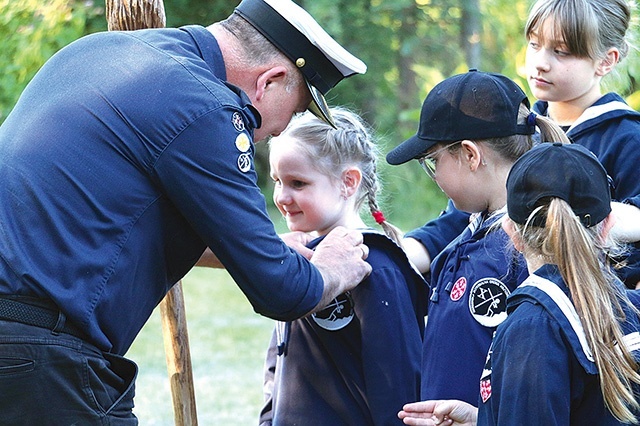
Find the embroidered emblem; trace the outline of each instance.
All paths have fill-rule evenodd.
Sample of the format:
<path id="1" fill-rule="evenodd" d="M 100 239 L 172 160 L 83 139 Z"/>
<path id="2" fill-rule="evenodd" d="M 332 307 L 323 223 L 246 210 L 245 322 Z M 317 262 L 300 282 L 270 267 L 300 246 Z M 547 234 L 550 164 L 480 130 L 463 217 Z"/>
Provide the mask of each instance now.
<path id="1" fill-rule="evenodd" d="M 450 297 L 452 301 L 456 301 L 460 300 L 465 293 L 467 285 L 467 281 L 465 277 L 460 277 L 455 283 L 451 291 L 450 296 Z"/>
<path id="2" fill-rule="evenodd" d="M 481 375 L 480 384 L 480 394 L 484 404 L 491 396 L 491 379 L 492 369 L 491 360 L 492 354 L 493 342 L 489 349 L 486 359 L 484 368 Z M 495 331 L 492 335 L 495 336 Z"/>
<path id="3" fill-rule="evenodd" d="M 250 170 L 251 166 L 251 156 L 246 153 L 242 153 L 238 158 L 238 162 L 237 160 L 238 167 L 241 172 L 246 172 Z"/>
<path id="4" fill-rule="evenodd" d="M 327 307 L 316 313 L 312 314 L 313 319 L 317 325 L 324 329 L 332 331 L 340 330 L 348 325 L 354 317 L 354 309 L 353 300 L 348 291 L 334 299 Z"/>
<path id="5" fill-rule="evenodd" d="M 491 396 L 491 381 L 489 380 L 482 380 L 480 383 L 480 393 L 483 403 L 487 403 L 486 402 Z"/>
<path id="6" fill-rule="evenodd" d="M 235 144 L 236 148 L 241 152 L 245 153 L 249 150 L 250 146 L 250 140 L 246 133 L 241 133 L 236 137 Z"/>
<path id="7" fill-rule="evenodd" d="M 244 130 L 245 128 L 244 120 L 239 112 L 234 112 L 232 116 L 232 123 L 235 129 L 240 132 Z"/>
<path id="8" fill-rule="evenodd" d="M 469 310 L 475 320 L 485 327 L 495 327 L 504 321 L 507 317 L 506 308 L 506 303 L 507 297 L 511 294 L 506 285 L 499 280 L 494 278 L 483 278 L 474 283 L 470 291 L 469 300 Z"/>

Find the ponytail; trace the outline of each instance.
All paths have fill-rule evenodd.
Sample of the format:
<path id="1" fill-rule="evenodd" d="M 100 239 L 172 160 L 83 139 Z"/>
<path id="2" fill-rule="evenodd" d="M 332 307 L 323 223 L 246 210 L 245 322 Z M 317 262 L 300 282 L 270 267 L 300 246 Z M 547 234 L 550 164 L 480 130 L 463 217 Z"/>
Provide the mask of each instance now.
<path id="1" fill-rule="evenodd" d="M 640 375 L 637 371 L 638 365 L 623 343 L 623 332 L 618 321 L 625 316 L 621 303 L 631 304 L 614 281 L 613 275 L 605 263 L 599 237 L 605 221 L 591 228 L 585 228 L 574 213 L 568 203 L 558 198 L 552 198 L 550 202 L 534 211 L 524 226 L 515 224 L 517 232 L 522 236 L 525 248 L 525 256 L 540 256 L 548 262 L 556 264 L 569 289 L 574 305 L 579 316 L 598 369 L 601 388 L 606 406 L 617 419 L 623 422 L 637 424 L 639 420 L 633 415 L 640 407 L 632 388 L 633 383 L 640 384 Z M 532 225 L 536 216 L 546 217 L 546 224 L 544 228 Z"/>

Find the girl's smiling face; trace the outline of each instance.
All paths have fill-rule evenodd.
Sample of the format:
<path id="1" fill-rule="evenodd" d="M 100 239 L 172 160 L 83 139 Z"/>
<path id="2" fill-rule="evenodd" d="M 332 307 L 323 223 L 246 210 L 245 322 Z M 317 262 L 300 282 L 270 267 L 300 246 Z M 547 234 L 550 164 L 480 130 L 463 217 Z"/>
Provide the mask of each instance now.
<path id="1" fill-rule="evenodd" d="M 275 184 L 273 195 L 274 203 L 286 220 L 288 228 L 293 231 L 311 232 L 315 231 L 320 235 L 324 235 L 338 225 L 344 226 L 343 219 L 346 215 L 344 210 L 349 208 L 340 180 L 320 171 L 309 156 L 306 150 L 300 145 L 305 143 L 281 134 L 276 143 L 272 143 L 270 149 L 270 175 Z"/>

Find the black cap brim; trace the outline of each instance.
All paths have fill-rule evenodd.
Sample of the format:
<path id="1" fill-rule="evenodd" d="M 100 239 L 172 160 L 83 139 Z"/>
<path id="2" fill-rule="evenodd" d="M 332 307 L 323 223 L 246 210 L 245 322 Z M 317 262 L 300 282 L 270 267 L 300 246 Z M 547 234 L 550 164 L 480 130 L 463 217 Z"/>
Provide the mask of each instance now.
<path id="1" fill-rule="evenodd" d="M 387 162 L 392 165 L 398 165 L 403 164 L 413 159 L 419 158 L 423 154 L 439 142 L 436 141 L 421 139 L 417 134 L 403 142 L 387 154 L 386 159 Z"/>

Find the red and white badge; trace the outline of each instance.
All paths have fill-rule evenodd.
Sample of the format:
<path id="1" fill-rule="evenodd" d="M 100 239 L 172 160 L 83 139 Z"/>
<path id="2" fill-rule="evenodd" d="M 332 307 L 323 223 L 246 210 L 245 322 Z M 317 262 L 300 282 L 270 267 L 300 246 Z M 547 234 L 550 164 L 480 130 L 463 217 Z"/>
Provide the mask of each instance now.
<path id="1" fill-rule="evenodd" d="M 465 293 L 466 291 L 467 285 L 467 281 L 465 277 L 460 277 L 455 283 L 452 288 L 450 295 L 451 300 L 453 301 L 457 301 L 461 299 Z"/>
<path id="2" fill-rule="evenodd" d="M 482 380 L 480 383 L 480 393 L 483 403 L 487 403 L 486 402 L 491 396 L 492 391 L 491 390 L 491 383 L 490 379 L 486 380 Z"/>

